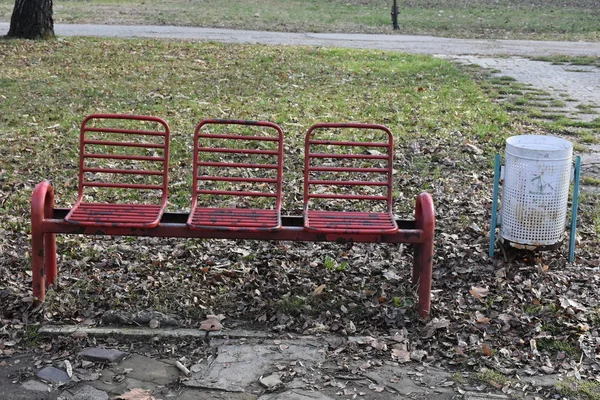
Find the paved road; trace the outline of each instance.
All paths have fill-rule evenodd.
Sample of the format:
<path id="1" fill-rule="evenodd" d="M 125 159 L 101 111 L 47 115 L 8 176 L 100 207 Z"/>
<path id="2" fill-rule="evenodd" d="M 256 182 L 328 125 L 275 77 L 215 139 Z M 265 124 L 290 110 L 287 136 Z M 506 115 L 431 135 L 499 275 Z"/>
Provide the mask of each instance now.
<path id="1" fill-rule="evenodd" d="M 505 55 L 536 56 L 556 54 L 563 54 L 587 56 L 600 56 L 600 43 L 536 41 L 458 39 L 423 36 L 395 35 L 319 33 L 297 33 L 250 31 L 225 29 L 165 26 L 136 26 L 61 24 L 55 24 L 55 33 L 60 36 L 140 37 L 151 38 L 170 38 L 203 40 L 220 42 L 318 46 L 352 48 L 368 48 L 425 54 L 458 55 Z M 5 35 L 9 27 L 9 23 L 0 23 L 0 35 Z"/>

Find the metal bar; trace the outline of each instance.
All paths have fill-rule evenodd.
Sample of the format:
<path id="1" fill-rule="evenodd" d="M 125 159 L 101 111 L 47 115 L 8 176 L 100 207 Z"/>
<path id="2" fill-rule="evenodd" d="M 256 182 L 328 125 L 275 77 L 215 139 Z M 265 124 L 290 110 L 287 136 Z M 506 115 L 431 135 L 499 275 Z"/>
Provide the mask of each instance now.
<path id="1" fill-rule="evenodd" d="M 384 168 L 368 168 L 346 167 L 321 167 L 309 166 L 308 172 L 346 172 L 369 173 L 389 173 L 388 169 Z"/>
<path id="2" fill-rule="evenodd" d="M 164 157 L 144 156 L 129 155 L 107 154 L 102 154 L 84 153 L 83 156 L 87 159 L 91 158 L 106 159 L 128 160 L 139 161 L 145 161 L 162 162 L 166 161 Z"/>
<path id="3" fill-rule="evenodd" d="M 240 191 L 216 190 L 197 189 L 196 192 L 197 194 L 216 195 L 224 195 L 239 196 L 262 197 L 278 197 L 277 193 L 260 192 Z"/>
<path id="4" fill-rule="evenodd" d="M 108 183 L 106 182 L 83 182 L 81 187 L 100 187 L 111 188 L 134 189 L 158 190 L 164 190 L 163 186 L 155 185 L 133 184 Z"/>
<path id="5" fill-rule="evenodd" d="M 101 145 L 108 146 L 129 147 L 140 148 L 157 149 L 166 148 L 165 144 L 144 143 L 126 142 L 107 141 L 97 140 L 87 140 L 87 139 L 82 142 L 82 146 L 89 145 Z"/>
<path id="6" fill-rule="evenodd" d="M 423 240 L 421 244 L 415 246 L 415 254 L 418 258 L 418 271 L 413 270 L 413 280 L 417 275 L 419 283 L 418 291 L 418 312 L 422 318 L 428 318 L 430 311 L 431 293 L 433 269 L 434 242 L 435 222 L 435 210 L 432 197 L 428 193 L 424 192 L 418 195 L 415 210 L 415 220 L 417 227 L 422 230 Z"/>
<path id="7" fill-rule="evenodd" d="M 488 254 L 490 258 L 494 256 L 494 251 L 496 238 L 497 218 L 498 207 L 499 185 L 500 178 L 501 172 L 501 161 L 500 154 L 496 154 L 495 158 L 494 177 L 493 199 L 492 204 L 491 216 L 490 237 L 489 249 Z"/>
<path id="8" fill-rule="evenodd" d="M 578 209 L 579 197 L 580 175 L 581 169 L 581 157 L 577 156 L 575 159 L 575 173 L 574 182 L 573 201 L 572 208 L 570 236 L 569 245 L 569 251 L 568 258 L 569 262 L 573 262 L 575 259 L 576 230 L 577 222 Z"/>
<path id="9" fill-rule="evenodd" d="M 134 130 L 130 129 L 112 128 L 88 127 L 86 127 L 85 130 L 87 132 L 111 133 L 124 134 L 129 134 L 149 136 L 165 136 L 167 133 L 158 131 Z"/>
<path id="10" fill-rule="evenodd" d="M 313 139 L 309 141 L 309 145 L 326 145 L 347 146 L 351 146 L 374 147 L 388 147 L 388 143 L 376 142 L 366 142 L 344 141 L 320 140 L 315 140 Z"/>
<path id="11" fill-rule="evenodd" d="M 244 135 L 226 134 L 207 134 L 199 133 L 198 136 L 200 138 L 208 138 L 229 139 L 238 140 L 261 141 L 276 141 L 280 140 L 276 137 L 260 136 L 248 136 Z"/>
<path id="12" fill-rule="evenodd" d="M 164 237 L 199 238 L 230 239 L 266 240 L 280 240 L 326 242 L 354 242 L 377 243 L 423 243 L 422 229 L 411 228 L 401 229 L 397 233 L 389 234 L 347 235 L 335 233 L 328 234 L 306 231 L 302 225 L 299 226 L 288 224 L 295 220 L 293 216 L 282 218 L 282 223 L 288 222 L 279 230 L 271 232 L 235 231 L 207 230 L 192 230 L 183 222 L 161 222 L 157 227 L 148 228 L 107 227 L 83 226 L 66 223 L 63 219 L 45 219 L 42 224 L 41 230 L 46 233 L 77 234 L 92 235 L 129 236 Z M 161 220 L 173 218 L 166 212 Z M 181 218 L 187 218 L 189 214 L 183 214 Z"/>
<path id="13" fill-rule="evenodd" d="M 388 200 L 386 196 L 363 195 L 343 194 L 308 194 L 309 199 L 313 198 L 332 199 L 337 199 L 360 200 L 368 200 L 383 201 Z"/>
<path id="14" fill-rule="evenodd" d="M 196 178 L 197 180 L 208 181 L 238 182 L 259 183 L 278 183 L 278 180 L 274 178 L 256 178 L 234 177 L 222 177 L 218 176 L 198 175 Z"/>
<path id="15" fill-rule="evenodd" d="M 215 162 L 210 162 L 198 161 L 197 166 L 221 167 L 242 168 L 246 168 L 269 169 L 278 169 L 278 164 L 259 164 L 237 163 Z"/>
<path id="16" fill-rule="evenodd" d="M 370 155 L 358 154 L 324 153 L 311 153 L 308 155 L 312 158 L 323 158 L 346 159 L 388 159 L 388 155 Z"/>
<path id="17" fill-rule="evenodd" d="M 116 174 L 139 175 L 161 176 L 163 173 L 162 171 L 148 170 L 134 170 L 106 168 L 84 168 L 83 173 L 97 173 Z"/>
<path id="18" fill-rule="evenodd" d="M 308 184 L 316 185 L 349 186 L 386 186 L 389 184 L 386 182 L 362 181 L 347 181 L 325 180 L 310 180 Z"/>
<path id="19" fill-rule="evenodd" d="M 263 150 L 251 149 L 229 148 L 221 148 L 203 147 L 199 147 L 198 150 L 200 152 L 207 152 L 224 153 L 247 154 L 271 155 L 278 155 L 278 151 L 274 150 Z"/>

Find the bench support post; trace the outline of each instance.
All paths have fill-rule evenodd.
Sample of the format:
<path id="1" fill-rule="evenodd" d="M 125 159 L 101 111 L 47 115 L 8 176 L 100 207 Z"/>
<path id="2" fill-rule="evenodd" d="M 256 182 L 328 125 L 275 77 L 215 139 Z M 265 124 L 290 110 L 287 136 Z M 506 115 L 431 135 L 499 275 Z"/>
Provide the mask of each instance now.
<path id="1" fill-rule="evenodd" d="M 434 242 L 435 216 L 434 207 L 432 197 L 427 193 L 420 193 L 417 198 L 415 212 L 416 228 L 422 230 L 422 242 L 414 245 L 414 254 L 412 283 L 416 285 L 418 282 L 418 309 L 419 315 L 423 318 L 428 318 L 430 310 L 433 262 Z"/>
<path id="2" fill-rule="evenodd" d="M 45 293 L 46 285 L 54 283 L 57 273 L 56 246 L 56 235 L 53 233 L 44 233 L 43 228 L 44 219 L 52 217 L 54 206 L 54 192 L 52 186 L 47 182 L 42 182 L 35 187 L 32 197 L 31 206 L 31 226 L 32 248 L 32 267 L 33 295 L 37 302 L 43 302 L 45 298 Z"/>

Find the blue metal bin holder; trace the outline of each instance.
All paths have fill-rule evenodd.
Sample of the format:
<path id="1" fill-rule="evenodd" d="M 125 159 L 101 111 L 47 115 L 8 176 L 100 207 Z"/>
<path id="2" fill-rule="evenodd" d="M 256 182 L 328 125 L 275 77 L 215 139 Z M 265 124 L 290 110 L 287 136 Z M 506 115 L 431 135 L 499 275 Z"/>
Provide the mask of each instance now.
<path id="1" fill-rule="evenodd" d="M 490 239 L 489 248 L 489 258 L 493 257 L 495 248 L 496 238 L 496 229 L 502 224 L 498 217 L 499 189 L 502 178 L 503 167 L 501 164 L 501 155 L 497 153 L 495 157 L 493 198 L 491 214 Z M 581 161 L 580 156 L 576 156 L 575 161 L 573 177 L 573 191 L 571 213 L 568 257 L 568 262 L 573 262 L 575 258 L 576 228 L 577 220 L 579 196 Z"/>

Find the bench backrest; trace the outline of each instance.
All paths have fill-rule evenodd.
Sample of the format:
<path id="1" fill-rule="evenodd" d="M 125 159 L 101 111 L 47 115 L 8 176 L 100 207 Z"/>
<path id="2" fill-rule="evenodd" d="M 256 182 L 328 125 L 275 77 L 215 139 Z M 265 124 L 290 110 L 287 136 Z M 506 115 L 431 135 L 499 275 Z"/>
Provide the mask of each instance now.
<path id="1" fill-rule="evenodd" d="M 320 209 L 334 211 L 369 211 L 392 212 L 393 137 L 388 128 L 383 125 L 351 123 L 318 123 L 309 128 L 305 138 L 304 201 L 304 209 Z"/>
<path id="2" fill-rule="evenodd" d="M 192 207 L 201 206 L 205 207 L 281 209 L 282 199 L 283 159 L 283 130 L 277 125 L 270 122 L 231 120 L 210 120 L 202 120 L 196 127 L 194 138 L 193 192 Z M 200 200 L 201 195 L 206 198 Z"/>
<path id="3" fill-rule="evenodd" d="M 79 199 L 96 202 L 131 202 L 144 204 L 151 203 L 166 205 L 168 193 L 168 171 L 170 128 L 165 121 L 158 117 L 114 114 L 92 114 L 83 121 L 80 132 Z"/>

